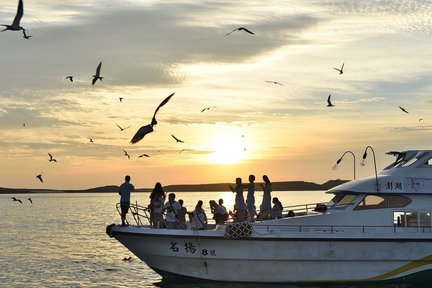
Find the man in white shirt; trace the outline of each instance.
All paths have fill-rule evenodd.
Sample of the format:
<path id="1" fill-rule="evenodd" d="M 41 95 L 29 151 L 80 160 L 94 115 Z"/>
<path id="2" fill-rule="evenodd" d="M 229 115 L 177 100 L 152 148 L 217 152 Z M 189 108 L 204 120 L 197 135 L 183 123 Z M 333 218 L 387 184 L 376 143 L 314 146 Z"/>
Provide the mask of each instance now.
<path id="1" fill-rule="evenodd" d="M 166 211 L 166 216 L 165 220 L 166 220 L 167 229 L 179 229 L 179 225 L 177 220 L 179 211 L 180 211 L 181 207 L 181 205 L 176 201 L 175 200 L 175 194 L 171 192 L 168 196 L 168 202 L 163 206 L 163 210 Z"/>

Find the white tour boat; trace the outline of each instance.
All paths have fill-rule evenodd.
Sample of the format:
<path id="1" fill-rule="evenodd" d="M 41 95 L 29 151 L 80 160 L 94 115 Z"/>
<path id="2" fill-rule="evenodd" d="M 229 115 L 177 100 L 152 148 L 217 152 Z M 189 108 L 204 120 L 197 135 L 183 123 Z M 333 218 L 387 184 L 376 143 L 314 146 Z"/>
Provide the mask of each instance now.
<path id="1" fill-rule="evenodd" d="M 218 225 L 212 230 L 189 230 L 155 229 L 141 223 L 139 207 L 131 206 L 137 225 L 123 227 L 113 224 L 107 227 L 107 234 L 120 242 L 161 276 L 181 276 L 220 281 L 261 282 L 330 282 L 399 281 L 432 279 L 432 150 L 394 152 L 396 161 L 372 177 L 348 182 L 327 191 L 335 195 L 328 204 L 306 205 L 301 209 L 287 208 L 292 212 L 279 219 Z"/>

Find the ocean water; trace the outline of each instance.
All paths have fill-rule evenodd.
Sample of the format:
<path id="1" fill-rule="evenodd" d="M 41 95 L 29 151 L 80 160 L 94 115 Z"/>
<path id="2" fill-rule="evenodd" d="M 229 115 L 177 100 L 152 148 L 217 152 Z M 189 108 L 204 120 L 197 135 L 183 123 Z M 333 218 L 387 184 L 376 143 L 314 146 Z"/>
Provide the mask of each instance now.
<path id="1" fill-rule="evenodd" d="M 71 194 L 61 193 L 48 194 L 0 194 L 0 287 L 185 287 L 207 287 L 211 288 L 246 287 L 300 287 L 296 285 L 279 284 L 281 285 L 245 283 L 247 284 L 187 281 L 183 279 L 164 280 L 114 239 L 107 236 L 105 230 L 107 225 L 121 222 L 115 206 L 119 199 L 118 193 L 75 193 Z M 272 196 L 280 199 L 284 206 L 328 201 L 333 196 L 320 191 L 292 191 L 288 192 L 273 192 Z M 188 210 L 192 210 L 198 200 L 204 200 L 205 210 L 209 213 L 208 200 L 223 198 L 227 208 L 232 209 L 234 194 L 230 192 L 216 192 L 190 193 L 176 193 L 178 199 L 183 199 Z M 133 193 L 131 201 L 144 205 L 148 204 L 150 193 Z M 336 286 L 339 287 L 419 287 L 406 284 L 354 286 Z M 261 204 L 262 192 L 256 192 L 256 204 Z M 21 199 L 23 204 L 12 201 L 11 196 Z M 132 261 L 123 261 L 124 257 L 132 257 Z M 28 199 L 32 197 L 33 205 Z"/>

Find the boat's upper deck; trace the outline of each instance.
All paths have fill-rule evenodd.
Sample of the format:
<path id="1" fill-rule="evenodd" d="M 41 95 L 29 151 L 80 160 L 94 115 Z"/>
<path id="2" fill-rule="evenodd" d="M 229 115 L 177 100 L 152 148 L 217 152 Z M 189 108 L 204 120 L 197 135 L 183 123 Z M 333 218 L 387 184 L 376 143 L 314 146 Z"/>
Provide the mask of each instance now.
<path id="1" fill-rule="evenodd" d="M 396 161 L 389 165 L 376 175 L 371 177 L 359 180 L 354 180 L 343 184 L 333 188 L 328 191 L 330 193 L 350 192 L 351 193 L 376 193 L 405 194 L 432 194 L 432 150 L 411 150 L 400 152 L 389 152 L 388 154 L 396 156 Z"/>

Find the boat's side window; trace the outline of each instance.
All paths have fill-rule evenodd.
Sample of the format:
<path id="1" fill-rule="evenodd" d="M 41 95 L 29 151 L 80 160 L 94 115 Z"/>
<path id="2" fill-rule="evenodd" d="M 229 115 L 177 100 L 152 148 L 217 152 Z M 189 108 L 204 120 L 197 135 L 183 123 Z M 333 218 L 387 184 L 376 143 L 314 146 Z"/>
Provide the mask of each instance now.
<path id="1" fill-rule="evenodd" d="M 399 195 L 389 195 L 388 198 L 388 207 L 391 208 L 397 208 L 404 207 L 410 204 L 411 203 L 411 199 L 407 197 Z"/>
<path id="2" fill-rule="evenodd" d="M 354 209 L 355 210 L 375 209 L 383 208 L 387 208 L 388 204 L 387 200 L 385 196 L 371 195 L 367 195 Z"/>
<path id="3" fill-rule="evenodd" d="M 420 226 L 424 228 L 431 228 L 432 220 L 432 213 L 428 212 L 422 212 L 407 211 L 403 212 L 395 212 L 393 213 L 394 217 L 394 225 L 402 227 L 416 227 Z"/>

